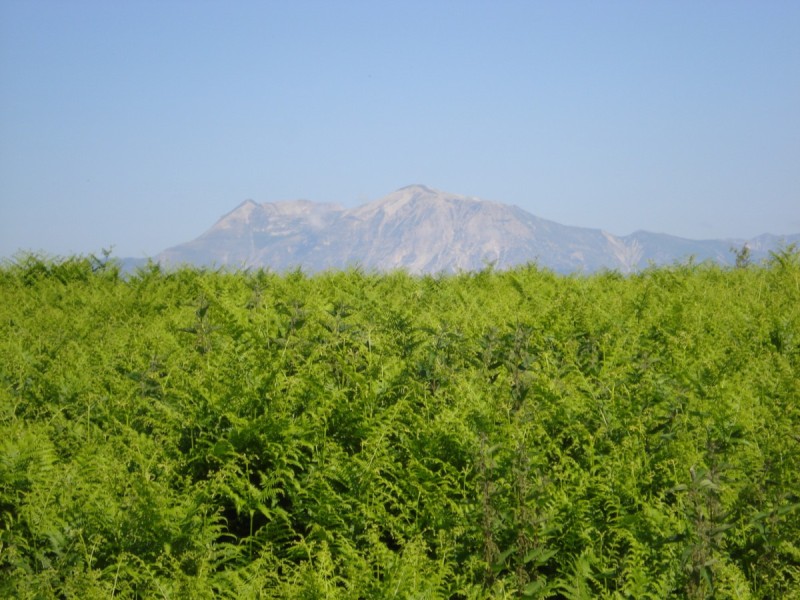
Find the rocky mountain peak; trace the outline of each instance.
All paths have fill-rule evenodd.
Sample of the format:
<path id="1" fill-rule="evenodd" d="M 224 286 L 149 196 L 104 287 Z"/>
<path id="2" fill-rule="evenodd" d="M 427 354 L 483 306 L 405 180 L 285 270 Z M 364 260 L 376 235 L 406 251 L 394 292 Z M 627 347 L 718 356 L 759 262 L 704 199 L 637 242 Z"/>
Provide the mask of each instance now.
<path id="1" fill-rule="evenodd" d="M 602 268 L 630 272 L 654 264 L 670 263 L 693 255 L 698 262 L 707 259 L 729 264 L 733 259 L 729 248 L 749 243 L 756 260 L 781 244 L 800 242 L 800 236 L 761 236 L 751 243 L 744 240 L 691 240 L 642 232 L 620 237 L 600 230 L 566 226 L 536 217 L 517 207 L 441 191 L 417 183 L 399 189 L 382 198 L 353 209 L 301 200 L 259 204 L 249 199 L 221 218 L 211 229 L 192 241 L 161 252 L 157 260 L 170 264 L 222 265 L 260 267 L 281 270 L 300 267 L 310 272 L 358 264 L 365 268 L 383 270 L 404 269 L 417 274 L 481 269 L 491 263 L 498 269 L 533 262 L 558 272 L 591 272 Z"/>

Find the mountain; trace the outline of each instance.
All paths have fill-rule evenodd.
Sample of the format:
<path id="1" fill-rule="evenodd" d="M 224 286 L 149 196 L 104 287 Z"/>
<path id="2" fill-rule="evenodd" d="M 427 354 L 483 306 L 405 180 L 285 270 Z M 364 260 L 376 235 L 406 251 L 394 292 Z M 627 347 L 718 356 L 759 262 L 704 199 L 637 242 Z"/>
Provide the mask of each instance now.
<path id="1" fill-rule="evenodd" d="M 642 231 L 620 237 L 601 230 L 567 226 L 537 217 L 517 207 L 434 190 L 422 185 L 410 185 L 373 202 L 352 209 L 302 200 L 260 204 L 248 199 L 195 240 L 167 249 L 155 258 L 165 265 L 187 264 L 241 268 L 264 267 L 279 271 L 300 267 L 309 272 L 355 265 L 378 270 L 404 269 L 412 273 L 432 273 L 482 269 L 489 264 L 500 269 L 531 262 L 558 272 L 593 272 L 604 268 L 629 273 L 653 263 L 664 264 L 694 256 L 697 261 L 710 259 L 728 265 L 736 259 L 730 249 L 749 245 L 752 260 L 759 260 L 785 243 L 800 242 L 800 235 L 779 237 L 766 234 L 752 240 L 693 240 Z"/>

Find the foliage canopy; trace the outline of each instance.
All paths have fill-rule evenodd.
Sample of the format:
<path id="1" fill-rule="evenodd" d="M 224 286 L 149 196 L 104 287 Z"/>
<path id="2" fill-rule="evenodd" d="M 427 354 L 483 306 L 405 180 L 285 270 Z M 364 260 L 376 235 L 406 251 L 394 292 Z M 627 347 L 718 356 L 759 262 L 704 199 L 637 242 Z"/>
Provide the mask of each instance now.
<path id="1" fill-rule="evenodd" d="M 764 264 L 727 269 L 705 264 L 676 264 L 625 277 L 613 272 L 566 278 L 534 267 L 443 276 L 368 273 L 358 269 L 319 274 L 191 270 L 163 271 L 154 263 L 124 278 L 113 261 L 79 257 L 57 260 L 25 255 L 0 267 L 0 596 L 26 598 L 163 597 L 230 598 L 759 598 L 800 597 L 800 259 L 791 247 Z"/>

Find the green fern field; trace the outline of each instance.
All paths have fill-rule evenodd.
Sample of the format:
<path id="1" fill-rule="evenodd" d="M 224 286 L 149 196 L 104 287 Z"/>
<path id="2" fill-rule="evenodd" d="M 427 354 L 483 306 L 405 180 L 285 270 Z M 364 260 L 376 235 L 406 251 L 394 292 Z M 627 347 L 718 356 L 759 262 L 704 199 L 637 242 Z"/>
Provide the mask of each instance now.
<path id="1" fill-rule="evenodd" d="M 560 276 L 535 267 L 444 276 L 368 273 L 358 269 L 319 274 L 191 270 L 163 271 L 155 264 L 123 277 L 115 263 L 91 258 L 50 259 L 26 255 L 0 266 L 0 598 L 567 598 L 800 598 L 800 253 L 789 247 L 763 264 L 729 268 L 689 263 L 647 270 L 635 275 Z"/>

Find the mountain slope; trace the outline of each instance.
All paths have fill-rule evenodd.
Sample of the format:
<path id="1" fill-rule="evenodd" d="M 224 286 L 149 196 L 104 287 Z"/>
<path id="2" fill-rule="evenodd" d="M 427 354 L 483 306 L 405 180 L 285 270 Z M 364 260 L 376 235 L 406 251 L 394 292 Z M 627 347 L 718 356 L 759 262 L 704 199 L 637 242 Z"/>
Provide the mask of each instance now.
<path id="1" fill-rule="evenodd" d="M 567 226 L 536 217 L 517 207 L 434 190 L 422 185 L 411 185 L 380 199 L 353 209 L 303 200 L 258 204 L 249 199 L 221 218 L 213 227 L 193 241 L 166 250 L 156 258 L 161 263 L 271 268 L 280 271 L 299 267 L 310 272 L 358 264 L 369 269 L 388 270 L 401 268 L 413 273 L 431 273 L 481 269 L 488 264 L 503 268 L 534 261 L 558 272 L 590 272 L 605 268 L 628 273 L 652 263 L 663 264 L 693 256 L 698 260 L 712 259 L 724 263 L 732 262 L 731 246 L 741 247 L 745 240 L 714 240 L 698 241 L 640 231 L 622 238 L 601 230 Z M 755 261 L 785 242 L 800 241 L 800 236 L 777 237 L 765 235 L 748 242 Z"/>

